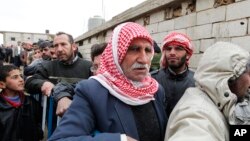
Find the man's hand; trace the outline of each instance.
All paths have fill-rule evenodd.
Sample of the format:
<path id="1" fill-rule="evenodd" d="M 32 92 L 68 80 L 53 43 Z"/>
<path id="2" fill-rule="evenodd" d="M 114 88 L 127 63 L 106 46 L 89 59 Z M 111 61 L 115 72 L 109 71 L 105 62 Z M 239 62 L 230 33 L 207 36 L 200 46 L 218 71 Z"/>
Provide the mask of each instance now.
<path id="1" fill-rule="evenodd" d="M 54 86 L 54 84 L 50 82 L 44 82 L 41 88 L 41 90 L 42 94 L 43 94 L 49 97 Z"/>
<path id="2" fill-rule="evenodd" d="M 72 101 L 72 99 L 71 101 L 68 97 L 65 97 L 61 98 L 58 102 L 56 112 L 56 114 L 61 117 L 63 116 L 63 115 L 66 111 L 70 105 Z"/>

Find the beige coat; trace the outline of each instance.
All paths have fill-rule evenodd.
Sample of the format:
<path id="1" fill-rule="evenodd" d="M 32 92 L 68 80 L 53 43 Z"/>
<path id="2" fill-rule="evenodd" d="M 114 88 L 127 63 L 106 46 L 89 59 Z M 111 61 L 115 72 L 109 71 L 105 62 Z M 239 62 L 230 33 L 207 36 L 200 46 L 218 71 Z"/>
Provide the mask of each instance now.
<path id="1" fill-rule="evenodd" d="M 199 64 L 194 76 L 196 83 L 196 87 L 187 89 L 184 95 L 180 100 L 172 112 L 169 118 L 168 125 L 166 130 L 165 141 L 229 141 L 229 122 L 232 123 L 230 119 L 236 103 L 237 99 L 236 95 L 231 92 L 228 86 L 228 79 L 232 77 L 237 77 L 245 71 L 247 62 L 249 58 L 249 53 L 241 48 L 233 44 L 223 42 L 219 42 L 214 45 L 208 48 L 205 52 Z"/>

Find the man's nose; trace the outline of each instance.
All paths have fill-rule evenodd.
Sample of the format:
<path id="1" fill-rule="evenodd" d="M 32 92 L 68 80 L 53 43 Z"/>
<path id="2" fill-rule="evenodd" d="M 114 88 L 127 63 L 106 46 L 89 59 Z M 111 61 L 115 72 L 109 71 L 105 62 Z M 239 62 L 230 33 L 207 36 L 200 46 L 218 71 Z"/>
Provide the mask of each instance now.
<path id="1" fill-rule="evenodd" d="M 61 51 L 63 47 L 62 45 L 58 45 L 57 50 L 58 52 L 58 50 Z"/>
<path id="2" fill-rule="evenodd" d="M 175 54 L 176 52 L 175 48 L 173 48 L 170 50 L 170 54 Z"/>
<path id="3" fill-rule="evenodd" d="M 149 57 L 145 51 L 142 51 L 139 55 L 137 62 L 138 60 L 138 62 L 143 64 L 147 63 L 147 62 L 149 59 Z"/>

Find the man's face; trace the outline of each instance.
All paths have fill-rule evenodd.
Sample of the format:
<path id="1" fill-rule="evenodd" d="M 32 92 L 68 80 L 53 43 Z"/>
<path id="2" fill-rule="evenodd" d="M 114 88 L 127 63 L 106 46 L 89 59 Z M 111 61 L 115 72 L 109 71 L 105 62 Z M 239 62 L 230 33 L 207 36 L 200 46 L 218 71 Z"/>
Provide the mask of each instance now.
<path id="1" fill-rule="evenodd" d="M 13 91 L 23 91 L 24 89 L 24 81 L 21 73 L 20 70 L 16 69 L 17 70 L 13 70 L 9 72 L 9 76 L 6 77 L 6 81 L 4 82 L 1 81 L 1 88 L 3 88 Z"/>
<path id="2" fill-rule="evenodd" d="M 56 51 L 54 47 L 50 47 L 50 51 L 51 57 L 52 60 L 56 60 L 57 58 Z"/>
<path id="3" fill-rule="evenodd" d="M 186 51 L 182 46 L 174 45 L 170 45 L 165 48 L 166 52 L 165 50 L 166 59 L 168 66 L 173 69 L 178 69 L 182 68 L 183 70 L 185 69 L 185 65 L 186 61 L 187 60 L 189 56 L 188 56 Z"/>
<path id="4" fill-rule="evenodd" d="M 31 43 L 25 43 L 25 47 L 24 48 L 28 50 L 31 50 L 33 47 Z"/>
<path id="5" fill-rule="evenodd" d="M 51 57 L 51 55 L 49 47 L 46 47 L 42 49 L 42 58 L 45 60 L 49 60 Z"/>
<path id="6" fill-rule="evenodd" d="M 247 95 L 248 91 L 248 90 L 250 87 L 250 70 L 244 73 L 238 78 L 235 81 L 235 83 L 232 83 L 234 84 L 229 86 L 231 91 L 235 94 L 236 94 L 238 98 L 242 98 Z"/>
<path id="7" fill-rule="evenodd" d="M 93 63 L 91 69 L 91 70 L 93 73 L 93 75 L 96 75 L 96 73 L 100 65 L 101 54 L 99 55 L 94 57 Z"/>
<path id="8" fill-rule="evenodd" d="M 153 56 L 153 50 L 152 46 L 149 41 L 145 39 L 141 39 L 137 38 L 132 41 L 123 60 L 121 64 L 121 67 L 123 71 L 125 76 L 129 79 L 135 81 L 141 81 L 147 76 L 149 72 L 149 68 L 151 64 L 151 60 Z"/>
<path id="9" fill-rule="evenodd" d="M 76 48 L 75 44 L 71 44 L 69 41 L 69 39 L 67 35 L 63 34 L 57 36 L 55 36 L 54 40 L 53 45 L 56 50 L 57 59 L 63 62 L 68 62 L 72 61 L 73 55 L 74 57 L 74 53 L 76 49 Z"/>
<path id="10" fill-rule="evenodd" d="M 36 49 L 34 50 L 33 59 L 38 59 L 42 57 L 42 53 L 40 49 Z"/>

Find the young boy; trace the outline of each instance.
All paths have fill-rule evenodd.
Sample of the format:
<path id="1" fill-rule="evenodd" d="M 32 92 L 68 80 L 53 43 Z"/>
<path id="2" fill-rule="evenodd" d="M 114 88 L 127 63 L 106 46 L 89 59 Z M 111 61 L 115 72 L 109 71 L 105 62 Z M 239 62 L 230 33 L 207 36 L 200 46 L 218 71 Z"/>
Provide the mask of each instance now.
<path id="1" fill-rule="evenodd" d="M 41 127 L 41 120 L 42 114 L 41 116 L 42 111 L 41 106 L 31 97 L 24 94 L 24 81 L 20 70 L 16 66 L 10 65 L 4 65 L 6 66 L 1 66 L 0 71 L 0 89 L 3 89 L 0 93 L 0 141 L 37 141 L 43 139 L 43 133 Z"/>

